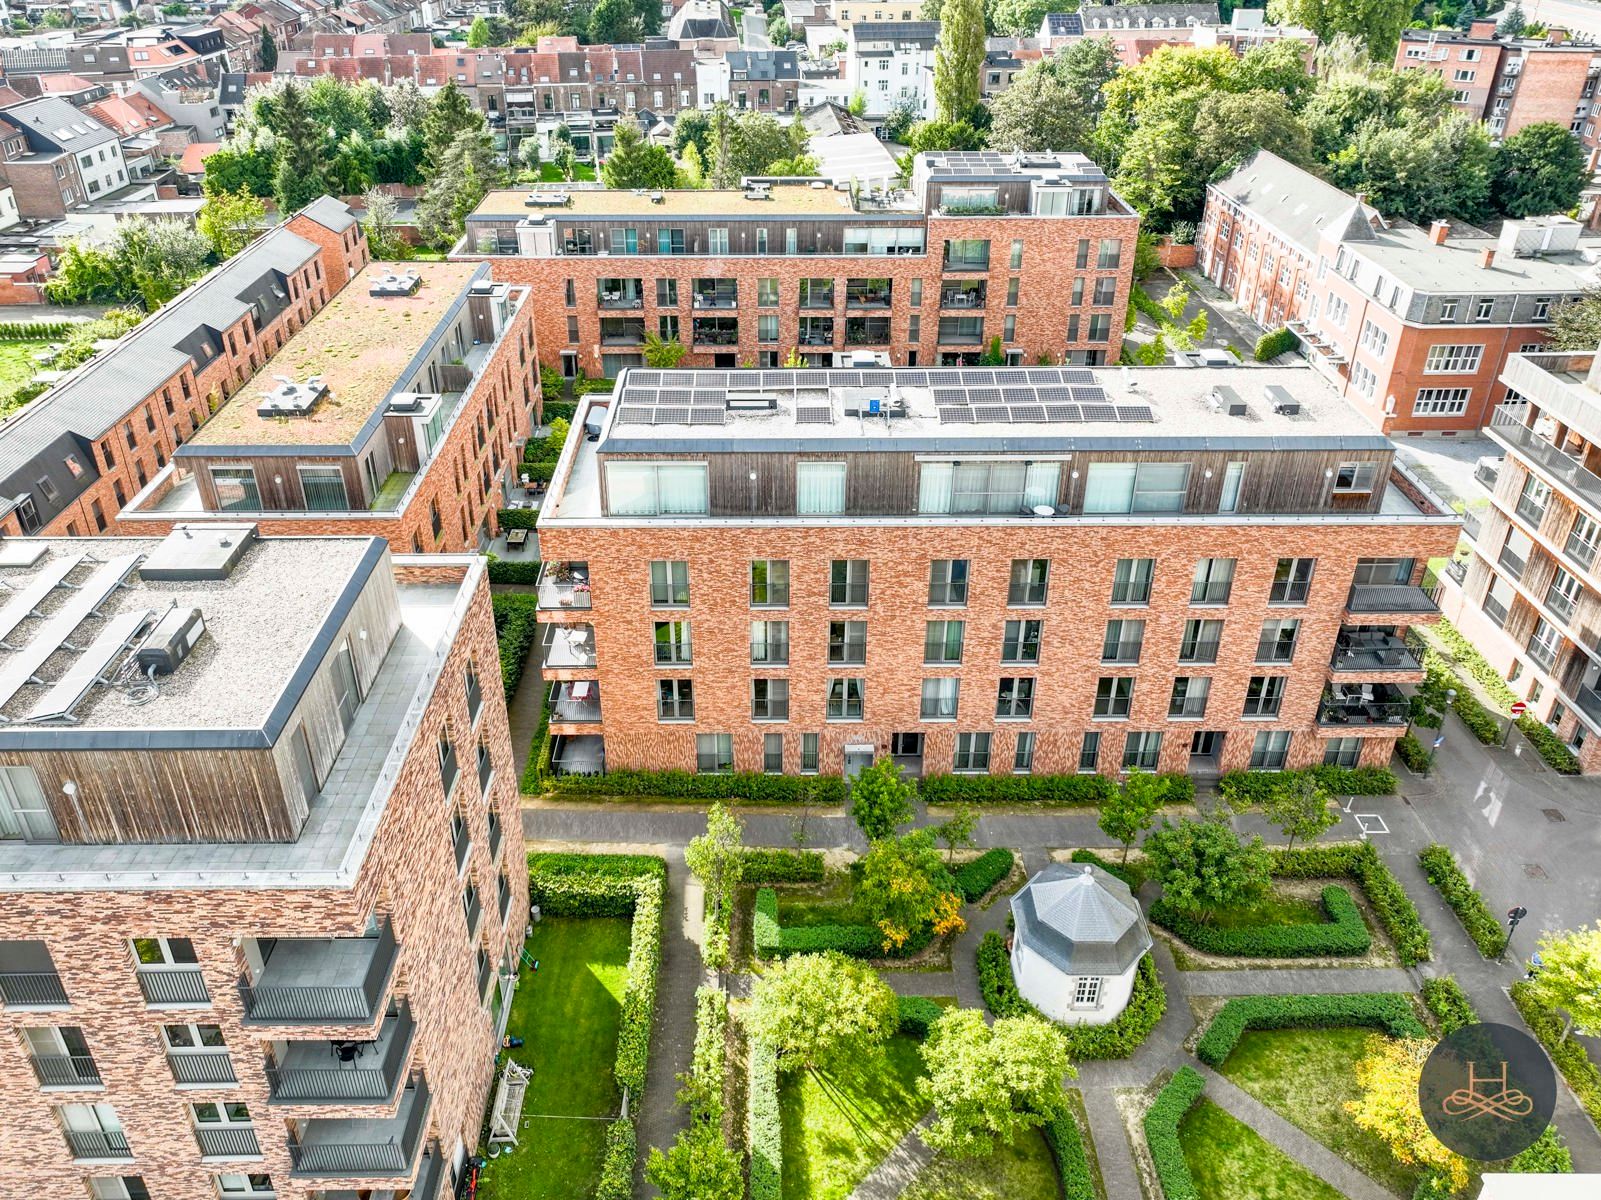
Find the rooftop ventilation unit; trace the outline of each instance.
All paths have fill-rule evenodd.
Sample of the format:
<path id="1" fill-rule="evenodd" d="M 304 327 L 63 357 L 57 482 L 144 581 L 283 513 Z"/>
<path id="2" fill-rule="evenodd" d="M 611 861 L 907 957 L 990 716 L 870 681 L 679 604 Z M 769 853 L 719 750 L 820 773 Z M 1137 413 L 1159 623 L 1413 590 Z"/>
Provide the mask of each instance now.
<path id="1" fill-rule="evenodd" d="M 469 288 L 469 295 L 482 296 L 494 295 L 496 285 L 494 281 L 486 279 L 472 283 Z"/>
<path id="2" fill-rule="evenodd" d="M 372 280 L 369 289 L 370 297 L 405 297 L 413 295 L 418 291 L 421 283 L 420 275 L 413 270 L 402 273 L 389 273 Z"/>
<path id="3" fill-rule="evenodd" d="M 200 609 L 172 607 L 157 623 L 135 654 L 135 663 L 140 672 L 148 676 L 171 675 L 185 661 L 205 631 L 204 620 Z"/>
<path id="4" fill-rule="evenodd" d="M 423 395 L 418 393 L 401 393 L 391 398 L 388 407 L 389 412 L 397 414 L 417 414 L 423 412 L 425 408 L 425 400 Z"/>
<path id="5" fill-rule="evenodd" d="M 257 414 L 263 418 L 284 417 L 305 417 L 311 414 L 319 402 L 325 398 L 329 391 L 321 376 L 313 376 L 303 383 L 298 383 L 289 377 L 280 375 L 273 377 L 280 381 L 280 386 L 265 394 L 257 406 Z"/>
<path id="6" fill-rule="evenodd" d="M 1233 388 L 1226 385 L 1218 385 L 1209 392 L 1207 399 L 1214 410 L 1235 417 L 1246 417 L 1249 413 L 1249 408 Z"/>
<path id="7" fill-rule="evenodd" d="M 651 192 L 649 198 L 651 203 L 656 204 L 663 204 L 665 201 L 665 195 L 663 191 L 658 190 Z"/>
<path id="8" fill-rule="evenodd" d="M 771 185 L 764 183 L 747 183 L 743 190 L 744 198 L 748 200 L 768 200 L 772 198 Z"/>
<path id="9" fill-rule="evenodd" d="M 905 401 L 897 397 L 892 398 L 886 389 L 845 387 L 837 389 L 841 404 L 841 411 L 844 416 L 873 417 L 904 417 L 908 414 Z"/>
<path id="10" fill-rule="evenodd" d="M 222 580 L 229 577 L 236 564 L 254 542 L 256 531 L 254 524 L 231 525 L 178 525 L 139 565 L 139 577 L 146 582 L 181 582 Z"/>
<path id="11" fill-rule="evenodd" d="M 1295 416 L 1300 414 L 1300 404 L 1293 397 L 1289 390 L 1281 385 L 1271 384 L 1264 388 L 1266 400 L 1276 414 L 1287 416 Z"/>
<path id="12" fill-rule="evenodd" d="M 528 196 L 524 202 L 526 207 L 564 207 L 569 205 L 571 200 L 570 194 L 565 191 L 536 191 Z"/>

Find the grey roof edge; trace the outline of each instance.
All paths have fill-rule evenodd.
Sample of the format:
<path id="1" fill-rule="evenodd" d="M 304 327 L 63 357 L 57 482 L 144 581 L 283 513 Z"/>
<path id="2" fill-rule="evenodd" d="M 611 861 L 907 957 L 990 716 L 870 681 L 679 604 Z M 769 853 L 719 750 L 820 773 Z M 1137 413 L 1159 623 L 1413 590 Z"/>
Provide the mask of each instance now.
<path id="1" fill-rule="evenodd" d="M 745 452 L 809 453 L 832 448 L 930 454 L 979 451 L 1022 454 L 1063 453 L 1092 450 L 1166 451 L 1171 450 L 1393 450 L 1390 440 L 1378 434 L 1318 435 L 1264 435 L 1257 437 L 1134 436 L 1094 435 L 1079 437 L 1025 436 L 1005 437 L 932 436 L 832 438 L 824 439 L 772 438 L 710 439 L 627 437 L 609 431 L 600 449 L 607 453 L 680 453 L 691 451 L 713 454 Z"/>

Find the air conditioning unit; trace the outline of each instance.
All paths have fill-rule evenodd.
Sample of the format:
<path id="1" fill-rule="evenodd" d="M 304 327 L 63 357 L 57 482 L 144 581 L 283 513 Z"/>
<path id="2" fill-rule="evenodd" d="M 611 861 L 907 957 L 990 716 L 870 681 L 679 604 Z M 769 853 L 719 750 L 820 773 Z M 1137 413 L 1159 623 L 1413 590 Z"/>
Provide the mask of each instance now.
<path id="1" fill-rule="evenodd" d="M 158 622 L 136 653 L 136 666 L 145 675 L 171 675 L 186 660 L 205 631 L 203 616 L 198 608 L 175 608 L 169 610 Z"/>

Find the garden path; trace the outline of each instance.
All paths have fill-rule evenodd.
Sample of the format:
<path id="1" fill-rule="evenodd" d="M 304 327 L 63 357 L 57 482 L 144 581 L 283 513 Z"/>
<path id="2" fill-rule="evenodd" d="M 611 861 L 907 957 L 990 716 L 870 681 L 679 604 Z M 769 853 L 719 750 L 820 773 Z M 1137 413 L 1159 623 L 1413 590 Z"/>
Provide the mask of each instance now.
<path id="1" fill-rule="evenodd" d="M 896 1200 L 934 1159 L 936 1153 L 922 1140 L 921 1131 L 927 1128 L 934 1115 L 930 1113 L 911 1129 L 876 1168 L 852 1192 L 847 1200 Z"/>

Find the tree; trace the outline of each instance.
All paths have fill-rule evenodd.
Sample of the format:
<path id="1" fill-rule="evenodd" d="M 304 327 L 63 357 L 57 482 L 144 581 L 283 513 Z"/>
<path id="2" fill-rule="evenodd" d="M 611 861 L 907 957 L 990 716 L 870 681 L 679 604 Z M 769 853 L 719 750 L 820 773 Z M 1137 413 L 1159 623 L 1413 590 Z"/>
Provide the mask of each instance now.
<path id="1" fill-rule="evenodd" d="M 1259 836 L 1246 843 L 1232 829 L 1218 821 L 1181 820 L 1176 826 L 1166 821 L 1145 839 L 1143 846 L 1156 878 L 1162 885 L 1162 898 L 1178 912 L 1205 920 L 1217 909 L 1241 905 L 1263 894 L 1269 886 L 1270 855 Z"/>
<path id="2" fill-rule="evenodd" d="M 1022 1133 L 1045 1123 L 1062 1110 L 1062 1079 L 1076 1077 L 1062 1032 L 1045 1019 L 1033 1014 L 1004 1018 L 989 1026 L 978 1009 L 958 1009 L 946 1013 L 935 1024 L 920 1050 L 927 1074 L 918 1080 L 921 1095 L 934 1107 L 935 1120 L 922 1136 L 934 1150 L 959 1158 L 984 1157 Z"/>
<path id="3" fill-rule="evenodd" d="M 1601 346 L 1601 287 L 1591 286 L 1582 293 L 1579 298 L 1561 303 L 1552 310 L 1548 333 L 1552 350 L 1589 351 Z"/>
<path id="4" fill-rule="evenodd" d="M 853 92 L 848 105 L 848 111 L 851 115 L 859 117 L 865 116 L 867 107 L 866 95 L 864 90 L 859 87 Z"/>
<path id="5" fill-rule="evenodd" d="M 590 14 L 589 31 L 591 42 L 598 45 L 632 43 L 641 40 L 640 22 L 632 0 L 597 0 Z"/>
<path id="6" fill-rule="evenodd" d="M 681 157 L 689 145 L 696 146 L 703 160 L 708 150 L 711 123 L 708 115 L 704 110 L 694 109 L 681 112 L 676 119 L 673 128 L 673 152 Z"/>
<path id="7" fill-rule="evenodd" d="M 1122 861 L 1126 863 L 1130 847 L 1139 834 L 1150 828 L 1162 804 L 1163 788 L 1160 780 L 1154 774 L 1132 768 L 1122 786 L 1102 805 L 1098 819 L 1098 827 L 1123 845 Z"/>
<path id="8" fill-rule="evenodd" d="M 823 954 L 794 956 L 777 963 L 755 981 L 753 997 L 743 1022 L 749 1038 L 774 1046 L 780 1072 L 805 1069 L 824 1076 L 851 1060 L 869 1057 L 898 1027 L 898 1002 L 893 991 L 866 965 L 833 951 Z"/>
<path id="9" fill-rule="evenodd" d="M 936 46 L 933 73 L 933 86 L 937 114 L 941 120 L 952 122 L 967 119 L 978 104 L 980 95 L 980 79 L 985 53 L 985 26 L 983 0 L 947 0 L 942 9 L 940 35 Z"/>
<path id="10" fill-rule="evenodd" d="M 437 172 L 444 158 L 462 133 L 484 129 L 484 119 L 472 106 L 467 97 L 451 80 L 433 97 L 422 123 L 424 146 L 425 175 Z"/>
<path id="11" fill-rule="evenodd" d="M 675 177 L 674 186 L 681 189 L 700 189 L 706 186 L 704 159 L 694 141 L 685 146 L 682 156 L 682 164 Z"/>
<path id="12" fill-rule="evenodd" d="M 573 180 L 578 162 L 576 151 L 570 141 L 562 141 L 557 145 L 553 158 L 553 164 L 564 179 L 569 182 Z"/>
<path id="13" fill-rule="evenodd" d="M 414 81 L 405 79 L 382 89 L 383 101 L 390 114 L 390 122 L 394 127 L 421 132 L 431 105 L 429 98 L 423 94 Z"/>
<path id="14" fill-rule="evenodd" d="M 742 845 L 743 823 L 720 802 L 714 802 L 707 814 L 707 832 L 691 839 L 685 849 L 685 865 L 704 884 L 707 909 L 705 922 L 708 927 L 722 926 L 724 912 L 732 906 L 734 891 L 741 877 L 743 864 Z"/>
<path id="15" fill-rule="evenodd" d="M 813 155 L 806 154 L 784 159 L 778 159 L 768 164 L 762 174 L 778 177 L 809 177 L 818 175 L 820 167 L 817 159 Z"/>
<path id="16" fill-rule="evenodd" d="M 1372 121 L 1359 128 L 1352 142 L 1329 160 L 1330 180 L 1346 191 L 1365 191 L 1371 204 L 1384 214 L 1422 224 L 1448 216 L 1475 222 L 1490 215 L 1489 196 L 1493 148 L 1484 125 L 1454 111 L 1436 123 L 1420 116 L 1388 128 Z"/>
<path id="17" fill-rule="evenodd" d="M 966 120 L 951 122 L 940 120 L 926 120 L 915 123 L 906 133 L 905 143 L 913 153 L 947 150 L 967 151 L 981 149 L 985 142 L 985 137 Z"/>
<path id="18" fill-rule="evenodd" d="M 901 770 L 891 757 L 883 756 L 859 772 L 850 784 L 851 804 L 850 814 L 870 841 L 887 836 L 899 825 L 911 819 L 913 813 L 912 800 L 915 788 L 902 778 Z"/>
<path id="19" fill-rule="evenodd" d="M 885 141 L 903 145 L 911 127 L 919 120 L 921 109 L 916 97 L 904 96 L 898 98 L 893 102 L 881 123 L 880 131 Z"/>
<path id="20" fill-rule="evenodd" d="M 277 137 L 271 130 L 257 128 L 241 131 L 204 159 L 205 188 L 225 192 L 233 192 L 243 189 L 259 197 L 272 196 L 276 157 Z"/>
<path id="21" fill-rule="evenodd" d="M 676 168 L 671 154 L 663 147 L 646 142 L 638 121 L 631 117 L 619 118 L 615 126 L 613 146 L 601 171 L 601 177 L 608 187 L 625 190 L 672 188 L 676 178 Z"/>
<path id="22" fill-rule="evenodd" d="M 957 849 L 974 846 L 974 834 L 978 820 L 978 809 L 973 804 L 959 803 L 953 808 L 950 818 L 933 828 L 934 835 L 947 846 L 946 860 L 948 864 Z"/>
<path id="23" fill-rule="evenodd" d="M 732 187 L 744 176 L 772 174 L 771 167 L 797 158 L 805 153 L 810 135 L 798 119 L 787 125 L 766 113 L 748 112 L 732 115 L 725 104 L 720 102 L 713 108 L 707 137 L 712 150 L 712 178 L 714 187 L 723 188 Z"/>
<path id="24" fill-rule="evenodd" d="M 1566 212 L 1575 206 L 1588 179 L 1585 153 L 1579 142 L 1565 127 L 1553 122 L 1539 122 L 1525 126 L 1502 142 L 1495 150 L 1491 201 L 1497 211 L 1503 215 L 1516 218 Z"/>
<path id="25" fill-rule="evenodd" d="M 1473 0 L 1467 0 L 1458 12 L 1454 25 L 1461 32 L 1467 32 L 1478 15 L 1478 10 Z"/>
<path id="26" fill-rule="evenodd" d="M 941 859 L 929 830 L 919 830 L 900 836 L 889 835 L 874 839 L 860 864 L 860 873 L 855 895 L 864 912 L 881 933 L 885 952 L 902 948 L 913 934 L 931 926 L 937 935 L 960 930 L 966 926 L 959 914 L 961 901 L 952 878 Z"/>
<path id="27" fill-rule="evenodd" d="M 1344 1107 L 1357 1126 L 1381 1138 L 1399 1162 L 1439 1173 L 1452 1193 L 1465 1189 L 1470 1178 L 1466 1161 L 1438 1140 L 1425 1122 L 1419 1102 L 1419 1078 L 1434 1045 L 1426 1039 L 1369 1038 L 1367 1054 L 1355 1064 L 1354 1075 L 1362 1093 L 1357 1099 L 1345 1102 Z"/>
<path id="28" fill-rule="evenodd" d="M 389 193 L 377 187 L 368 190 L 363 197 L 364 217 L 362 225 L 374 259 L 393 259 L 409 256 L 411 247 L 393 232 L 399 210 L 398 201 Z"/>
<path id="29" fill-rule="evenodd" d="M 677 337 L 663 338 L 654 331 L 648 331 L 645 336 L 643 355 L 646 365 L 655 368 L 673 368 L 679 364 L 687 352 L 687 348 Z"/>
<path id="30" fill-rule="evenodd" d="M 1515 37 L 1521 34 L 1527 22 L 1523 6 L 1516 0 L 1507 7 L 1496 29 L 1496 33 L 1504 37 Z"/>
<path id="31" fill-rule="evenodd" d="M 493 44 L 489 25 L 485 18 L 480 15 L 475 18 L 470 26 L 466 42 L 468 48 L 478 49 L 487 47 Z"/>
<path id="32" fill-rule="evenodd" d="M 1283 786 L 1274 790 L 1261 808 L 1262 816 L 1272 824 L 1278 826 L 1288 839 L 1288 846 L 1292 849 L 1297 838 L 1310 840 L 1339 822 L 1339 811 L 1330 807 L 1328 791 L 1311 774 L 1285 775 Z"/>
<path id="33" fill-rule="evenodd" d="M 646 1180 L 656 1188 L 665 1200 L 742 1200 L 745 1191 L 741 1157 L 725 1143 L 720 1129 L 712 1123 L 696 1121 L 680 1133 L 668 1151 L 652 1147 L 644 1172 Z"/>
<path id="34" fill-rule="evenodd" d="M 1033 37 L 1037 35 L 1046 14 L 1061 10 L 1060 0 L 993 0 L 989 14 L 989 22 L 993 32 L 1000 36 Z"/>
<path id="35" fill-rule="evenodd" d="M 1365 39 L 1369 54 L 1375 61 L 1392 61 L 1402 32 L 1411 18 L 1414 7 L 1413 0 L 1270 0 L 1268 7 L 1269 19 L 1275 23 L 1300 25 L 1313 31 L 1324 43 L 1341 34 L 1357 35 Z"/>
<path id="36" fill-rule="evenodd" d="M 1103 88 L 1116 76 L 1121 64 L 1110 37 L 1079 39 L 1050 58 L 1028 65 L 989 105 L 992 117 L 988 138 L 991 148 L 1010 151 L 1033 151 L 1052 150 L 1085 151 L 1091 148 L 1095 127 L 1104 106 Z"/>
<path id="37" fill-rule="evenodd" d="M 774 9 L 768 19 L 768 40 L 774 47 L 783 47 L 796 38 L 793 30 L 787 21 L 784 11 L 781 7 Z"/>
<path id="38" fill-rule="evenodd" d="M 258 66 L 261 71 L 270 73 L 275 70 L 278 58 L 278 49 L 271 30 L 264 26 L 261 32 L 261 37 L 258 52 Z"/>
<path id="39" fill-rule="evenodd" d="M 370 136 L 374 131 L 371 107 L 364 89 L 378 90 L 370 84 L 350 84 L 331 75 L 321 75 L 305 88 L 304 97 L 306 111 L 312 120 L 329 131 L 334 139 L 341 140 L 354 131 Z"/>
<path id="40" fill-rule="evenodd" d="M 205 201 L 196 217 L 196 227 L 211 246 L 213 252 L 219 261 L 229 259 L 252 240 L 265 221 L 265 205 L 244 187 L 232 192 L 214 190 L 208 185 L 205 189 Z"/>
<path id="41" fill-rule="evenodd" d="M 1595 927 L 1544 935 L 1539 941 L 1539 954 L 1543 963 L 1528 986 L 1529 993 L 1542 1007 L 1563 1012 L 1566 1016 L 1562 1041 L 1575 1029 L 1584 1037 L 1601 1036 L 1601 921 Z"/>
<path id="42" fill-rule="evenodd" d="M 280 213 L 286 217 L 328 192 L 324 165 L 326 158 L 326 131 L 313 120 L 305 105 L 298 85 L 286 82 L 277 98 L 277 150 L 273 179 L 273 193 Z"/>
<path id="43" fill-rule="evenodd" d="M 461 237 L 466 217 L 492 188 L 504 185 L 504 172 L 494 152 L 488 132 L 468 130 L 460 133 L 445 154 L 418 202 L 417 219 L 422 236 L 435 245 L 446 245 Z"/>
<path id="44" fill-rule="evenodd" d="M 327 170 L 327 178 L 331 190 L 337 195 L 352 195 L 362 193 L 374 183 L 376 178 L 376 157 L 371 141 L 358 130 L 350 133 L 337 144 Z"/>
<path id="45" fill-rule="evenodd" d="M 1252 90 L 1235 94 L 1219 94 L 1206 97 L 1198 109 L 1194 126 L 1194 156 L 1200 172 L 1208 181 L 1232 170 L 1253 153 L 1265 149 L 1290 162 L 1303 165 L 1310 161 L 1310 136 L 1283 94 L 1262 90 Z"/>

